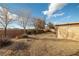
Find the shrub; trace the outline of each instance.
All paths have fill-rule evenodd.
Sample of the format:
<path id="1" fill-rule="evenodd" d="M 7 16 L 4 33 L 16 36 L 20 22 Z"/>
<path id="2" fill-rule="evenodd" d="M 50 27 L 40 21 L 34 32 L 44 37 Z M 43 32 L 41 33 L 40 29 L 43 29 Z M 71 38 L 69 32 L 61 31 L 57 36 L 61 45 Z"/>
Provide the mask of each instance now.
<path id="1" fill-rule="evenodd" d="M 40 34 L 45 32 L 42 30 L 36 30 L 36 34 Z"/>
<path id="2" fill-rule="evenodd" d="M 15 51 L 16 50 L 23 50 L 28 48 L 29 46 L 27 43 L 23 42 L 15 42 L 15 43 L 12 47 L 11 45 L 11 49 Z"/>
<path id="3" fill-rule="evenodd" d="M 10 38 L 0 38 L 0 48 L 8 46 L 12 43 L 12 41 L 8 39 Z"/>
<path id="4" fill-rule="evenodd" d="M 27 29 L 27 34 L 35 34 L 36 33 L 35 29 L 29 29 L 28 31 Z"/>
<path id="5" fill-rule="evenodd" d="M 39 34 L 44 33 L 44 30 L 40 30 L 34 29 L 29 29 L 28 31 L 27 29 L 27 34 Z"/>
<path id="6" fill-rule="evenodd" d="M 27 34 L 23 34 L 22 33 L 21 38 L 27 38 L 29 36 Z"/>
<path id="7" fill-rule="evenodd" d="M 19 36 L 16 37 L 19 38 L 17 39 L 28 38 L 28 35 L 27 34 L 23 34 Z"/>

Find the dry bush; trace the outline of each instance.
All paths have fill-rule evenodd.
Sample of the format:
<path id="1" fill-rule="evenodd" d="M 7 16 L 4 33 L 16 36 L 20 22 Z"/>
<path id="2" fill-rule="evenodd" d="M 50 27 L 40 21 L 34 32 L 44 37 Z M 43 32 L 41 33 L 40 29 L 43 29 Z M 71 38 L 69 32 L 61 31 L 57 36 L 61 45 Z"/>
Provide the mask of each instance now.
<path id="1" fill-rule="evenodd" d="M 19 36 L 23 34 L 23 30 L 21 29 L 8 29 L 7 32 L 7 36 L 10 38 L 16 38 L 14 37 Z M 0 36 L 1 38 L 3 34 L 4 36 L 4 30 L 0 30 Z"/>
<path id="2" fill-rule="evenodd" d="M 1 38 L 0 41 L 0 48 L 8 46 L 12 44 L 12 41 L 8 38 Z"/>
<path id="3" fill-rule="evenodd" d="M 24 42 L 15 42 L 14 44 L 9 47 L 8 46 L 8 50 L 12 51 L 8 54 L 7 52 L 6 55 L 15 56 L 25 56 L 30 55 L 29 50 L 29 46 L 30 48 L 29 44 L 28 44 Z"/>
<path id="4" fill-rule="evenodd" d="M 27 34 L 23 34 L 17 37 L 18 36 L 15 36 L 19 39 L 28 38 Z"/>
<path id="5" fill-rule="evenodd" d="M 27 34 L 36 34 L 36 30 L 34 29 L 28 29 L 27 32 Z"/>
<path id="6" fill-rule="evenodd" d="M 23 29 L 8 29 L 7 32 L 7 36 L 10 38 L 15 38 L 17 35 L 17 37 L 21 36 L 25 36 L 23 33 Z M 36 34 L 40 34 L 50 32 L 49 30 L 45 31 L 46 30 L 38 30 L 32 29 L 28 29 L 27 31 L 26 29 L 26 34 L 31 34 L 29 35 Z M 4 30 L 0 30 L 0 36 L 1 38 L 3 34 L 4 36 Z"/>
<path id="7" fill-rule="evenodd" d="M 38 34 L 45 33 L 45 31 L 43 30 L 39 30 L 41 29 L 37 30 L 39 29 L 28 29 L 27 32 L 27 34 Z"/>
<path id="8" fill-rule="evenodd" d="M 36 33 L 39 34 L 44 33 L 44 31 L 42 30 L 36 30 Z"/>
<path id="9" fill-rule="evenodd" d="M 14 37 L 19 36 L 23 34 L 23 30 L 19 29 L 9 29 L 7 32 L 7 36 L 9 36 L 11 38 L 16 38 Z"/>
<path id="10" fill-rule="evenodd" d="M 16 42 L 10 47 L 12 51 L 13 50 L 21 50 L 28 49 L 29 45 L 27 43 L 23 42 Z"/>

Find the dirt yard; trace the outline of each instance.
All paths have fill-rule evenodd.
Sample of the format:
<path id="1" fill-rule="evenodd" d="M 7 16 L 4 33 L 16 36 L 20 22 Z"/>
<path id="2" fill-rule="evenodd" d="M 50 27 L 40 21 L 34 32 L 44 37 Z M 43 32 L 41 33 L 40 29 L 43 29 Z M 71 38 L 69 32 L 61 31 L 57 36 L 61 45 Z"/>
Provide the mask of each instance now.
<path id="1" fill-rule="evenodd" d="M 66 56 L 64 55 L 68 56 L 79 55 L 79 41 L 68 40 L 66 39 L 56 39 L 54 35 L 51 33 L 44 33 L 46 34 L 33 35 L 29 35 L 29 38 L 25 39 L 12 39 L 13 43 L 11 45 L 4 47 L 0 49 L 0 55 L 3 55 L 8 56 L 6 55 L 15 56 Z"/>

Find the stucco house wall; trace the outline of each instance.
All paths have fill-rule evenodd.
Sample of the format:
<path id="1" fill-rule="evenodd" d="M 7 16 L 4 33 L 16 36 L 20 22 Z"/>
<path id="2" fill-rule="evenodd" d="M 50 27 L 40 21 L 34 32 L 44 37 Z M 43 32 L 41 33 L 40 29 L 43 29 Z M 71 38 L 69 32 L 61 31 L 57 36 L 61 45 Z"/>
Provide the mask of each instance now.
<path id="1" fill-rule="evenodd" d="M 75 40 L 79 41 L 79 23 L 68 23 L 70 24 L 65 24 L 57 25 L 57 30 L 58 28 L 57 34 L 57 38 L 66 39 Z"/>

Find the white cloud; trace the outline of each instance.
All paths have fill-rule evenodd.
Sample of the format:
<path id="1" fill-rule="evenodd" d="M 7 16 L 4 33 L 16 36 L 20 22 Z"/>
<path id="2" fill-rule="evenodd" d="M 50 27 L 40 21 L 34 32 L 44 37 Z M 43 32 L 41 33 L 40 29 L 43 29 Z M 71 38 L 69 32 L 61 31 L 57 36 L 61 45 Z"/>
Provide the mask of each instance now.
<path id="1" fill-rule="evenodd" d="M 48 6 L 48 10 L 42 11 L 45 16 L 46 14 L 47 18 L 50 18 L 52 15 L 53 14 L 58 10 L 62 9 L 66 4 L 67 3 L 52 3 Z"/>
<path id="2" fill-rule="evenodd" d="M 64 13 L 56 13 L 58 14 L 54 14 L 53 17 L 62 16 L 64 16 Z"/>
<path id="3" fill-rule="evenodd" d="M 9 15 L 9 19 L 16 19 L 18 16 L 15 14 L 13 14 L 9 12 L 9 13 L 8 17 Z"/>
<path id="4" fill-rule="evenodd" d="M 71 18 L 70 14 L 69 16 L 63 17 L 66 19 L 67 19 Z"/>

